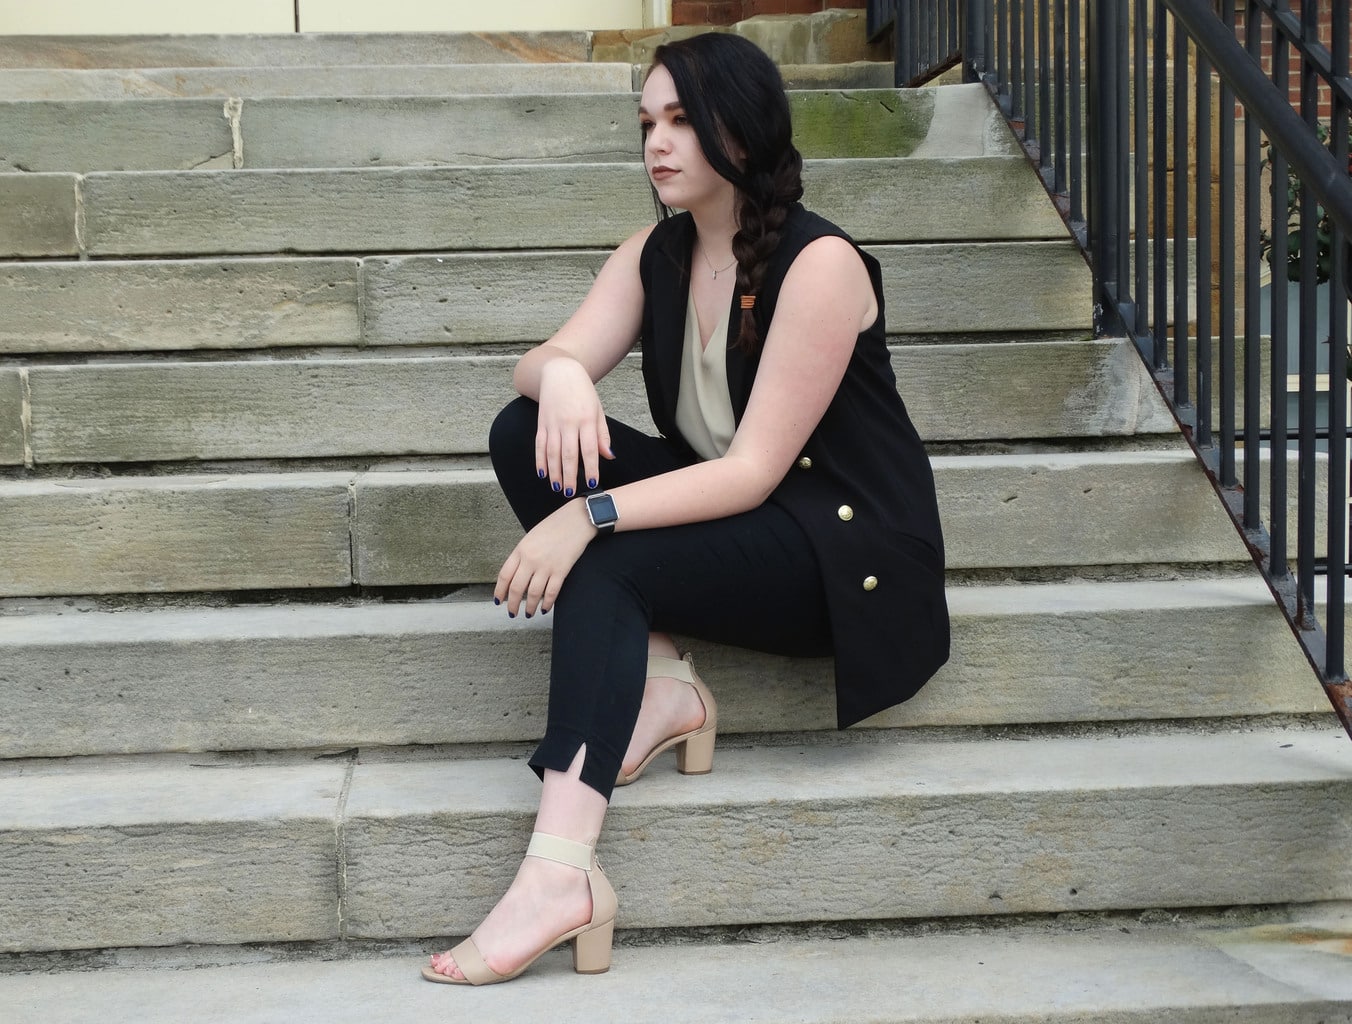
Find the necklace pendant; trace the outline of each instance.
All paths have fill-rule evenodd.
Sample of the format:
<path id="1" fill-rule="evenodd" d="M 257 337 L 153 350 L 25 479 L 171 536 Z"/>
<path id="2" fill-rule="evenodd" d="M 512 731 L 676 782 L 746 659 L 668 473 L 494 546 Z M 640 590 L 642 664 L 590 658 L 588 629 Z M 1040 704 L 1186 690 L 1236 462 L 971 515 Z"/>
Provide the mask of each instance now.
<path id="1" fill-rule="evenodd" d="M 717 270 L 713 270 L 711 276 L 713 280 L 716 280 L 718 275 L 718 271 Z"/>

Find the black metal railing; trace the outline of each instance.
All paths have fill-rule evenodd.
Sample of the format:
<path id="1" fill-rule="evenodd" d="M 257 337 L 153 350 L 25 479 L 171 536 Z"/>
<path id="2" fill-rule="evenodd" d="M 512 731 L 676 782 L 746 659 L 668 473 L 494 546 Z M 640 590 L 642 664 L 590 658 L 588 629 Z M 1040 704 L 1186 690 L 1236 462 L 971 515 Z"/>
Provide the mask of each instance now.
<path id="1" fill-rule="evenodd" d="M 910 0 L 868 0 L 866 10 L 866 32 L 870 40 L 882 39 L 890 31 L 893 40 L 894 62 L 894 84 L 898 87 L 915 86 L 957 64 L 961 58 L 962 44 L 960 33 L 963 0 L 931 0 L 921 3 Z"/>
<path id="2" fill-rule="evenodd" d="M 1349 175 L 1349 3 L 1305 0 L 1295 12 L 1289 0 L 963 0 L 959 27 L 965 81 L 983 82 L 1005 114 L 1093 267 L 1098 333 L 1131 336 L 1296 633 L 1347 731 L 1352 735 L 1352 691 L 1343 663 L 1348 536 L 1347 374 L 1349 265 L 1347 240 L 1352 234 L 1352 179 Z M 947 8 L 940 0 L 893 0 L 896 20 L 926 21 L 918 8 Z M 1315 615 L 1317 569 L 1325 569 L 1326 606 L 1322 628 Z M 1287 483 L 1295 444 L 1294 531 Z M 1263 272 L 1270 273 L 1268 312 L 1263 315 Z M 1263 190 L 1271 194 L 1271 213 L 1263 220 Z M 1288 278 L 1299 284 L 1295 303 L 1288 300 Z M 1236 150 L 1235 121 L 1243 122 L 1242 148 Z M 1299 102 L 1290 101 L 1294 60 Z M 1289 371 L 1300 381 L 1293 397 L 1288 388 Z M 1327 399 L 1319 391 L 1322 368 L 1327 374 Z M 1327 483 L 1321 497 L 1320 466 L 1327 465 Z M 1295 572 L 1287 557 L 1294 537 Z"/>

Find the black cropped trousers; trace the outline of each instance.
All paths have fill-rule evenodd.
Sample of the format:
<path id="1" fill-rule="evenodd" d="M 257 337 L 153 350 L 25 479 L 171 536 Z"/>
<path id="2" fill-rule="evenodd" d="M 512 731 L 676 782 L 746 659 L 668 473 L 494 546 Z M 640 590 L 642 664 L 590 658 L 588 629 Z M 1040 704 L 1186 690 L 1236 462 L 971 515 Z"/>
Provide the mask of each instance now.
<path id="1" fill-rule="evenodd" d="M 820 569 L 810 543 L 800 526 L 780 506 L 766 503 L 750 511 L 722 519 L 655 529 L 616 532 L 593 540 L 569 573 L 553 608 L 552 652 L 546 732 L 529 764 L 540 774 L 546 769 L 567 771 L 582 744 L 586 749 L 581 780 L 609 799 L 638 716 L 645 683 L 649 631 L 661 631 L 788 656 L 831 655 L 831 636 Z M 529 529 L 569 500 L 538 477 L 534 456 L 539 406 L 520 397 L 498 414 L 490 433 L 490 456 L 501 487 L 524 529 Z M 600 460 L 600 487 L 609 488 L 677 469 L 689 462 L 675 445 L 608 418 L 615 460 Z"/>

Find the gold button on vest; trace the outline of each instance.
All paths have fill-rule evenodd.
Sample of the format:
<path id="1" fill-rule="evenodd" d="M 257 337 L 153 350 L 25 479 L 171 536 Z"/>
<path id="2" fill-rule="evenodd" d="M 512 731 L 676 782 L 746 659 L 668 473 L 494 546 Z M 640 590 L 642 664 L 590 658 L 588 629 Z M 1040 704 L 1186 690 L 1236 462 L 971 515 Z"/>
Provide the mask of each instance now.
<path id="1" fill-rule="evenodd" d="M 806 470 L 812 468 L 812 459 L 807 456 L 803 456 L 797 460 L 797 464 L 798 468 Z"/>
<path id="2" fill-rule="evenodd" d="M 853 509 L 848 505 L 843 505 L 839 507 L 837 514 L 841 521 L 849 522 L 853 518 L 854 514 Z"/>
<path id="3" fill-rule="evenodd" d="M 863 580 L 862 586 L 865 591 L 873 591 L 878 585 L 878 579 L 874 576 L 870 575 Z"/>

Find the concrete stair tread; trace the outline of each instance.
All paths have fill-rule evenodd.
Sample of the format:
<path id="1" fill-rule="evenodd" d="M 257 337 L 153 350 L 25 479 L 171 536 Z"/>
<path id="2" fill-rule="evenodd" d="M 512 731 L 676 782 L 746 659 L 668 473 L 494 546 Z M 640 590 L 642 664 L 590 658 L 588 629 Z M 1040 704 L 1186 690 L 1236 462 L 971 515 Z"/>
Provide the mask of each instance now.
<path id="1" fill-rule="evenodd" d="M 385 95 L 355 96 L 346 91 L 319 97 L 234 98 L 224 105 L 219 97 L 0 101 L 0 113 L 9 134 L 0 169 L 33 172 L 153 171 L 234 168 L 348 168 L 614 162 L 631 163 L 640 159 L 636 93 L 630 91 L 509 93 L 486 92 L 461 95 L 400 95 L 398 76 L 391 76 Z M 789 93 L 796 144 L 806 158 L 1019 156 L 1018 147 L 982 85 L 956 85 L 916 90 L 796 90 Z"/>
<path id="2" fill-rule="evenodd" d="M 339 257 L 322 256 L 72 261 L 0 263 L 0 285 L 7 297 L 9 314 L 0 325 L 0 353 L 125 352 L 313 346 L 422 346 L 536 342 L 549 337 L 576 309 L 610 251 L 526 251 L 455 252 Z M 867 245 L 880 264 L 892 335 L 1037 336 L 1072 331 L 1089 338 L 1090 274 L 1072 241 Z"/>
<path id="3" fill-rule="evenodd" d="M 0 676 L 10 709 L 0 724 L 0 749 L 7 758 L 181 750 L 223 750 L 534 741 L 542 732 L 550 635 L 547 618 L 508 620 L 484 587 L 470 587 L 446 599 L 394 603 L 310 604 L 110 611 L 9 605 L 0 616 Z M 948 593 L 955 634 L 952 660 L 917 698 L 866 723 L 875 728 L 1323 713 L 1327 702 L 1261 581 L 1254 578 L 954 587 Z M 689 646 L 719 699 L 723 735 L 835 729 L 830 661 L 781 658 L 697 642 Z M 1181 659 L 1197 666 L 1184 681 Z M 427 714 L 428 706 L 446 707 L 446 714 Z"/>
<path id="4" fill-rule="evenodd" d="M 474 994 L 473 1016 L 484 1024 L 548 1019 L 563 1024 L 625 1019 L 633 1024 L 666 1024 L 674 1018 L 669 1001 L 651 998 L 657 990 L 679 994 L 681 1022 L 719 1024 L 733 1019 L 808 1024 L 868 1021 L 877 1024 L 939 1024 L 975 1020 L 996 1024 L 1111 1024 L 1140 1018 L 1199 1024 L 1223 1018 L 1241 1024 L 1331 1024 L 1352 1020 L 1352 972 L 1340 969 L 1352 915 L 1344 904 L 1297 910 L 1282 922 L 1246 927 L 1081 924 L 1020 928 L 978 935 L 955 932 L 915 935 L 616 948 L 611 972 L 595 979 L 576 979 L 562 950 L 549 954 L 518 982 Z M 274 958 L 264 952 L 236 963 L 185 969 L 182 957 L 160 966 L 0 975 L 0 999 L 26 1019 L 58 1024 L 174 1024 L 188 1018 L 234 1024 L 316 1019 L 343 1024 L 383 1019 L 414 1020 L 459 1013 L 468 994 L 420 982 L 421 950 L 411 947 L 361 959 Z"/>
<path id="5" fill-rule="evenodd" d="M 14 524 L 0 536 L 1 596 L 263 589 L 267 588 L 438 585 L 485 582 L 493 579 L 520 534 L 490 469 L 420 465 L 410 468 L 284 473 L 271 472 L 0 480 L 0 520 Z M 932 461 L 946 534 L 947 564 L 953 570 L 1131 564 L 1249 562 L 1249 557 L 1190 452 L 1180 446 L 1167 450 L 934 457 Z M 166 545 L 176 552 L 173 561 L 161 556 Z M 851 528 L 868 528 L 856 515 Z"/>
<path id="6" fill-rule="evenodd" d="M 617 792 L 608 816 L 602 858 L 619 894 L 623 927 L 675 927 L 803 920 L 907 918 L 1352 899 L 1352 821 L 1344 798 L 1352 778 L 1352 752 L 1342 731 L 1259 728 L 1244 732 L 951 741 L 854 742 L 723 750 L 712 775 L 695 781 L 656 765 L 639 785 Z M 539 785 L 521 760 L 384 761 L 364 756 L 278 764 L 200 756 L 29 763 L 0 766 L 0 947 L 6 950 L 465 934 L 486 913 L 508 881 L 531 825 Z"/>
<path id="7" fill-rule="evenodd" d="M 454 95 L 599 92 L 630 93 L 638 89 L 647 65 L 595 62 L 474 64 L 318 65 L 303 67 L 254 66 L 224 67 L 81 69 L 59 68 L 0 68 L 0 94 L 12 100 L 59 100 L 194 97 L 296 97 Z M 825 65 L 797 64 L 781 65 L 780 70 L 789 89 L 860 88 L 891 89 L 894 69 L 889 61 L 859 61 Z"/>
<path id="8" fill-rule="evenodd" d="M 2 381 L 19 372 L 0 369 L 0 425 L 8 422 L 20 442 L 0 451 L 0 463 L 96 463 L 473 454 L 484 452 L 486 425 L 515 396 L 510 377 L 517 355 L 480 355 L 469 353 L 373 356 L 369 351 L 353 356 L 265 360 L 155 361 L 36 366 L 7 395 Z M 917 429 L 927 442 L 1099 437 L 1173 433 L 1174 425 L 1129 342 L 1084 340 L 1072 342 L 895 347 L 891 355 L 899 389 Z M 599 387 L 606 413 L 649 433 L 655 432 L 643 394 L 638 354 L 633 354 Z M 1011 378 L 1037 375 L 1038 388 L 1011 388 Z M 1003 409 L 998 420 L 983 414 L 998 403 Z M 451 392 L 464 397 L 449 406 L 444 397 Z"/>
<path id="9" fill-rule="evenodd" d="M 0 256 L 159 256 L 300 253 L 411 252 L 441 249 L 566 248 L 613 246 L 653 220 L 652 202 L 637 162 L 438 167 L 97 172 L 85 173 L 0 173 Z M 1022 156 L 824 159 L 805 162 L 806 203 L 865 243 L 954 240 L 1066 239 L 1065 226 Z"/>

